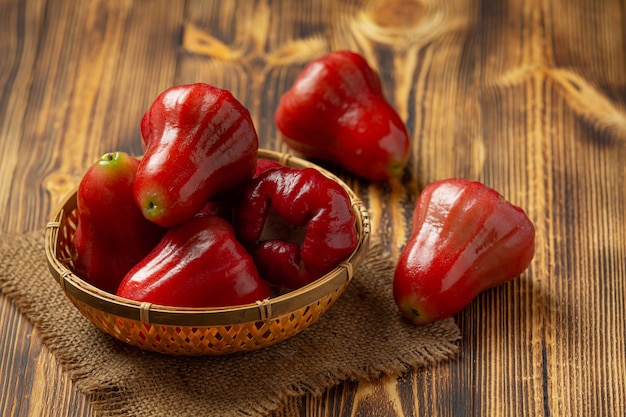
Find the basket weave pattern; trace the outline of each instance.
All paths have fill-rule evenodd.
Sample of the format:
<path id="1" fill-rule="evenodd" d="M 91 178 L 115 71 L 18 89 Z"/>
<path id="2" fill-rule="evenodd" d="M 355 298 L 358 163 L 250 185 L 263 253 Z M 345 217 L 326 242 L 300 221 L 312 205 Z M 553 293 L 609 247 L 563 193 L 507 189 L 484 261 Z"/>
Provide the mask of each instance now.
<path id="1" fill-rule="evenodd" d="M 334 302 L 344 290 L 340 289 L 314 305 L 305 307 L 271 320 L 240 324 L 221 326 L 199 327 L 154 325 L 135 320 L 123 318 L 92 307 L 70 296 L 74 305 L 101 330 L 125 342 L 147 350 L 170 354 L 195 355 L 228 353 L 236 351 L 250 351 L 269 346 L 282 341 L 300 332 L 316 321 Z"/>
<path id="2" fill-rule="evenodd" d="M 103 291 L 89 284 L 73 273 L 71 258 L 71 240 L 77 225 L 76 192 L 71 193 L 62 203 L 54 219 L 47 224 L 45 240 L 46 253 L 50 271 L 73 304 L 100 330 L 122 341 L 146 350 L 175 355 L 215 355 L 254 350 L 273 345 L 295 335 L 313 324 L 342 294 L 352 278 L 354 272 L 364 259 L 368 249 L 370 232 L 369 217 L 365 207 L 352 190 L 334 175 L 307 161 L 285 154 L 259 149 L 259 157 L 276 160 L 288 166 L 303 167 L 314 167 L 340 184 L 352 199 L 352 207 L 357 219 L 357 228 L 359 243 L 353 254 L 332 271 L 305 287 L 250 305 L 205 309 L 177 308 L 134 302 Z"/>

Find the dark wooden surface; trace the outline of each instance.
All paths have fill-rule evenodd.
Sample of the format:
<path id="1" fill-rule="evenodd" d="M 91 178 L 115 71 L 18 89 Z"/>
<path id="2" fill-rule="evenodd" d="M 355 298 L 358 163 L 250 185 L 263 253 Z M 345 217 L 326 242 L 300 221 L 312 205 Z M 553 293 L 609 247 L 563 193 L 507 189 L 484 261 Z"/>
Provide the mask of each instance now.
<path id="1" fill-rule="evenodd" d="M 620 0 L 523 0 L 261 1 L 136 1 L 0 0 L 0 234 L 41 230 L 59 199 L 76 185 L 85 169 L 102 153 L 117 149 L 140 155 L 138 120 L 158 93 L 173 84 L 202 81 L 230 89 L 251 111 L 264 148 L 285 151 L 272 120 L 276 103 L 306 62 L 336 48 L 360 51 L 381 74 L 387 96 L 407 123 L 412 137 L 412 156 L 402 181 L 370 185 L 340 172 L 370 207 L 374 229 L 394 256 L 408 239 L 410 211 L 421 187 L 436 179 L 455 176 L 481 180 L 527 210 L 537 229 L 537 254 L 530 268 L 518 279 L 484 293 L 455 318 L 463 334 L 458 357 L 447 363 L 373 383 L 348 383 L 332 389 L 320 399 L 307 398 L 301 416 L 626 416 L 626 4 Z M 33 328 L 5 296 L 0 296 L 0 416 L 96 416 L 91 404 L 62 371 Z"/>

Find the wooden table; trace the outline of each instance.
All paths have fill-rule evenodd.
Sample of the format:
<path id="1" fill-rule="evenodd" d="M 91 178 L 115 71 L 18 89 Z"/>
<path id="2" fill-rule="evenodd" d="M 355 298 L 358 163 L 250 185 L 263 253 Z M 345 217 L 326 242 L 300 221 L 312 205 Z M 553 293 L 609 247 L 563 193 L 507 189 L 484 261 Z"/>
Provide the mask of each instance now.
<path id="1" fill-rule="evenodd" d="M 518 279 L 484 293 L 455 318 L 463 335 L 458 356 L 449 362 L 371 384 L 348 383 L 332 389 L 320 399 L 308 398 L 302 416 L 469 416 L 617 416 L 626 414 L 626 2 L 618 0 L 515 0 L 269 1 L 142 1 L 0 0 L 0 232 L 6 234 L 42 229 L 59 199 L 76 185 L 87 166 L 106 151 L 121 150 L 140 155 L 138 120 L 158 93 L 173 84 L 202 81 L 229 89 L 251 110 L 264 148 L 285 151 L 272 120 L 276 102 L 306 62 L 334 49 L 356 49 L 380 72 L 387 95 L 406 123 L 412 135 L 412 156 L 401 182 L 369 185 L 359 190 L 370 209 L 373 228 L 395 256 L 408 238 L 410 211 L 420 189 L 433 180 L 455 176 L 481 180 L 527 210 L 537 229 L 537 252 L 531 267 Z M 31 325 L 4 296 L 0 296 L 0 414 L 4 416 L 94 416 L 95 411 L 60 368 Z"/>

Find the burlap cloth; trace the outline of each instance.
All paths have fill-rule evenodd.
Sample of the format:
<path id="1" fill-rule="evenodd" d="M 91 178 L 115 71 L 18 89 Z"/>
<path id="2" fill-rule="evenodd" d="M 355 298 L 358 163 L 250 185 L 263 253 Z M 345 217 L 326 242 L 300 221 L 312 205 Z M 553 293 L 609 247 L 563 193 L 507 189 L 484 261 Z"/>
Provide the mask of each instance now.
<path id="1" fill-rule="evenodd" d="M 383 375 L 399 374 L 413 367 L 418 368 L 451 358 L 458 351 L 459 329 L 451 319 L 423 328 L 415 327 L 400 317 L 392 298 L 391 283 L 394 264 L 373 239 L 371 250 L 346 291 L 331 309 L 307 330 L 280 344 L 251 353 L 214 357 L 175 357 L 142 351 L 118 341 L 96 329 L 69 301 L 48 271 L 44 250 L 43 233 L 14 236 L 0 235 L 0 289 L 15 303 L 38 330 L 46 345 L 82 391 L 86 393 L 100 416 L 240 416 L 265 415 L 283 416 L 299 415 L 303 398 L 308 393 L 319 395 L 326 389 L 344 380 L 377 378 Z"/>

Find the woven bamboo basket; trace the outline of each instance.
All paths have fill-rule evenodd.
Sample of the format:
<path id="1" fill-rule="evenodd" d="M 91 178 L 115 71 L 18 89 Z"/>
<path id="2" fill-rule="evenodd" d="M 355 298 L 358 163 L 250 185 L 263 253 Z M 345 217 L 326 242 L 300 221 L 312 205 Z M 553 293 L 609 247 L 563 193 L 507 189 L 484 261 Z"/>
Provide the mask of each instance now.
<path id="1" fill-rule="evenodd" d="M 357 219 L 356 225 L 359 241 L 356 250 L 335 269 L 307 286 L 252 304 L 233 306 L 221 308 L 178 308 L 138 302 L 119 297 L 99 289 L 88 283 L 74 273 L 71 258 L 71 240 L 77 225 L 76 190 L 64 199 L 54 217 L 47 225 L 45 236 L 45 251 L 50 271 L 72 303 L 100 330 L 122 341 L 141 349 L 174 355 L 216 355 L 255 350 L 273 345 L 294 336 L 314 323 L 329 309 L 345 290 L 368 251 L 370 234 L 369 216 L 366 207 L 353 191 L 335 175 L 312 163 L 289 154 L 260 149 L 259 157 L 278 161 L 287 166 L 315 168 L 338 183 L 346 190 L 352 201 L 352 207 Z"/>

